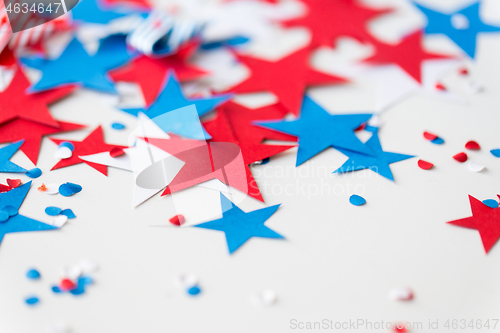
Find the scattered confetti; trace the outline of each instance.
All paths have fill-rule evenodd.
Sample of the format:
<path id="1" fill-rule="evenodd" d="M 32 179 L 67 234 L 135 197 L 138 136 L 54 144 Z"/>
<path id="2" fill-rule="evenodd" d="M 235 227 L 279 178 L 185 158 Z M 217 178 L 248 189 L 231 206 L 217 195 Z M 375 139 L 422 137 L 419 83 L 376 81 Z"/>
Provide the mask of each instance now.
<path id="1" fill-rule="evenodd" d="M 402 301 L 408 301 L 414 299 L 414 295 L 413 290 L 407 287 L 399 287 L 390 291 L 389 296 L 388 294 L 389 299 L 393 300 Z"/>
<path id="2" fill-rule="evenodd" d="M 33 306 L 39 303 L 39 298 L 35 296 L 29 296 L 29 297 L 25 299 L 25 303 L 31 306 Z"/>
<path id="3" fill-rule="evenodd" d="M 444 143 L 444 139 L 443 139 L 439 137 L 433 140 L 431 140 L 431 143 L 439 145 Z"/>
<path id="4" fill-rule="evenodd" d="M 43 183 L 41 189 L 45 188 L 45 190 L 43 190 L 43 192 L 50 195 L 54 195 L 59 193 L 59 186 L 56 184 L 52 183 L 45 186 Z M 40 188 L 39 189 L 40 191 Z"/>
<path id="5" fill-rule="evenodd" d="M 47 191 L 47 189 L 46 185 L 42 183 L 43 184 L 39 187 L 38 188 L 39 191 L 43 192 Z"/>
<path id="6" fill-rule="evenodd" d="M 468 141 L 465 146 L 466 149 L 471 150 L 480 150 L 480 146 L 477 142 L 473 141 Z"/>
<path id="7" fill-rule="evenodd" d="M 349 201 L 352 205 L 356 206 L 360 206 L 366 203 L 366 200 L 362 197 L 358 195 L 351 195 L 349 199 Z"/>
<path id="8" fill-rule="evenodd" d="M 82 273 L 82 274 L 87 275 L 95 272 L 99 269 L 99 265 L 94 261 L 86 259 L 85 259 L 81 261 L 79 265 L 81 267 Z"/>
<path id="9" fill-rule="evenodd" d="M 490 153 L 494 156 L 500 158 L 500 149 L 492 149 L 494 150 L 490 150 Z"/>
<path id="10" fill-rule="evenodd" d="M 177 226 L 180 226 L 185 223 L 185 219 L 183 215 L 179 214 L 178 214 L 169 219 L 170 223 L 171 223 Z"/>
<path id="11" fill-rule="evenodd" d="M 438 138 L 438 136 L 429 132 L 427 132 L 427 131 L 423 133 L 424 138 L 430 141 L 434 140 Z"/>
<path id="12" fill-rule="evenodd" d="M 46 214 L 52 216 L 56 216 L 62 213 L 62 209 L 57 207 L 51 206 L 50 206 L 46 208 L 45 211 Z"/>
<path id="13" fill-rule="evenodd" d="M 34 168 L 29 170 L 24 174 L 29 177 L 34 179 L 40 177 L 42 173 L 42 171 L 38 168 Z"/>
<path id="14" fill-rule="evenodd" d="M 439 83 L 437 84 L 435 85 L 437 86 L 435 86 L 437 90 L 444 91 L 446 91 L 447 90 L 445 86 L 443 84 Z"/>
<path id="15" fill-rule="evenodd" d="M 0 185 L 0 193 L 2 193 L 7 192 L 11 190 L 11 187 L 7 185 L 1 184 Z"/>
<path id="16" fill-rule="evenodd" d="M 453 156 L 453 158 L 457 161 L 461 163 L 465 163 L 463 162 L 467 161 L 468 157 L 467 157 L 466 153 L 462 152 L 460 153 L 459 153 Z"/>
<path id="17" fill-rule="evenodd" d="M 68 218 L 67 216 L 63 215 L 58 215 L 52 220 L 51 225 L 55 227 L 60 228 L 67 222 Z"/>
<path id="18" fill-rule="evenodd" d="M 187 290 L 187 293 L 192 296 L 195 296 L 200 294 L 201 292 L 201 288 L 200 290 L 199 286 L 196 285 L 192 287 Z"/>
<path id="19" fill-rule="evenodd" d="M 485 199 L 487 200 L 483 200 L 482 203 L 489 207 L 494 209 L 499 207 L 499 205 L 498 201 L 497 201 L 493 199 Z"/>
<path id="20" fill-rule="evenodd" d="M 432 169 L 431 168 L 435 165 L 431 163 L 423 160 L 418 160 L 418 165 L 421 169 L 426 170 Z"/>
<path id="21" fill-rule="evenodd" d="M 116 130 L 121 130 L 125 129 L 125 125 L 121 124 L 121 123 L 116 122 L 112 124 L 111 127 Z"/>
<path id="22" fill-rule="evenodd" d="M 485 169 L 485 165 L 483 165 L 470 161 L 468 166 L 470 171 L 473 172 L 479 172 Z"/>
<path id="23" fill-rule="evenodd" d="M 74 146 L 71 142 L 67 141 L 64 141 L 60 142 L 58 146 L 59 148 L 63 147 L 67 147 L 68 149 L 72 151 L 74 150 Z"/>
<path id="24" fill-rule="evenodd" d="M 463 68 L 459 70 L 459 74 L 464 75 L 468 75 L 469 73 L 469 72 L 467 68 Z"/>
<path id="25" fill-rule="evenodd" d="M 29 279 L 39 279 L 41 275 L 40 274 L 36 269 L 31 269 L 27 271 L 26 276 Z"/>
<path id="26" fill-rule="evenodd" d="M 59 186 L 59 193 L 64 196 L 67 197 L 80 192 L 82 189 L 82 187 L 80 185 L 67 182 L 69 183 L 65 183 Z"/>
<path id="27" fill-rule="evenodd" d="M 265 307 L 271 306 L 275 304 L 277 300 L 277 295 L 275 291 L 270 289 L 268 289 L 263 291 L 255 293 L 253 299 L 256 304 L 256 305 L 263 306 L 267 306 Z"/>
<path id="28" fill-rule="evenodd" d="M 62 279 L 59 286 L 60 290 L 65 291 L 70 291 L 76 288 L 77 286 L 74 282 L 69 279 Z"/>
<path id="29" fill-rule="evenodd" d="M 6 181 L 7 183 L 10 187 L 11 188 L 16 188 L 20 186 L 21 184 L 21 180 L 19 179 L 8 179 L 7 177 Z"/>
<path id="30" fill-rule="evenodd" d="M 68 159 L 72 157 L 73 153 L 73 151 L 67 147 L 65 146 L 58 148 L 55 153 L 55 158 L 58 159 Z"/>
<path id="31" fill-rule="evenodd" d="M 125 154 L 125 150 L 124 152 L 123 148 L 117 147 L 114 148 L 109 151 L 111 157 L 117 157 L 121 156 Z"/>
<path id="32" fill-rule="evenodd" d="M 180 274 L 176 277 L 175 282 L 178 287 L 182 289 L 188 289 L 193 287 L 197 285 L 199 281 L 198 276 L 194 274 L 190 273 L 186 274 Z"/>
<path id="33" fill-rule="evenodd" d="M 65 209 L 63 210 L 62 210 L 60 214 L 65 216 L 69 219 L 70 219 L 76 218 L 76 216 L 71 209 Z"/>

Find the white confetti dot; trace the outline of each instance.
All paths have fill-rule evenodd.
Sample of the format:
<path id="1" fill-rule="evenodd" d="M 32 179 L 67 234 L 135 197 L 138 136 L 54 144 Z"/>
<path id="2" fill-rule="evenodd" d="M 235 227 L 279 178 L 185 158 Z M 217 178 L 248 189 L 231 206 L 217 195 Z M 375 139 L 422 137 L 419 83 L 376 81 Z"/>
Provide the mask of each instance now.
<path id="1" fill-rule="evenodd" d="M 66 159 L 71 157 L 73 153 L 68 147 L 64 146 L 58 148 L 55 154 L 55 158 L 58 159 Z"/>
<path id="2" fill-rule="evenodd" d="M 470 161 L 468 167 L 469 165 L 469 170 L 472 172 L 479 172 L 485 169 L 485 165 L 483 165 Z"/>
<path id="3" fill-rule="evenodd" d="M 67 222 L 68 218 L 67 216 L 63 215 L 59 215 L 55 217 L 50 224 L 55 227 L 60 228 Z"/>
<path id="4" fill-rule="evenodd" d="M 176 278 L 175 282 L 178 287 L 184 289 L 188 289 L 197 285 L 199 281 L 198 277 L 194 274 L 190 273 L 186 274 L 179 274 Z"/>
<path id="5" fill-rule="evenodd" d="M 59 192 L 59 185 L 52 183 L 47 185 L 46 186 L 47 190 L 44 193 L 52 195 L 58 194 Z"/>
<path id="6" fill-rule="evenodd" d="M 253 298 L 255 303 L 260 306 L 271 306 L 276 303 L 277 297 L 276 291 L 269 289 L 262 291 L 255 294 Z"/>
<path id="7" fill-rule="evenodd" d="M 94 261 L 85 259 L 81 261 L 79 265 L 82 271 L 82 274 L 85 275 L 90 274 L 96 272 L 99 268 L 99 264 Z"/>
<path id="8" fill-rule="evenodd" d="M 413 299 L 414 294 L 412 290 L 408 287 L 397 287 L 390 291 L 388 296 L 390 300 L 404 301 L 408 301 Z"/>
<path id="9" fill-rule="evenodd" d="M 82 274 L 82 270 L 80 266 L 78 265 L 74 265 L 72 266 L 65 266 L 60 269 L 60 277 L 69 279 L 73 281 L 77 280 Z"/>

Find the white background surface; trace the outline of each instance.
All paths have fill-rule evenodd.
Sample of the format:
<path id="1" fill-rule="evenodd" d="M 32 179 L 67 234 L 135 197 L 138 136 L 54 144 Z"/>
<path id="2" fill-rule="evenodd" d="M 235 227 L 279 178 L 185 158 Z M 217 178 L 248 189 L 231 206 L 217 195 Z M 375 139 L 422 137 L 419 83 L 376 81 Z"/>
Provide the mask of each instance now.
<path id="1" fill-rule="evenodd" d="M 446 319 L 500 319 L 500 249 L 497 245 L 485 256 L 478 232 L 448 225 L 447 221 L 470 216 L 468 193 L 481 200 L 495 197 L 500 191 L 500 161 L 489 153 L 490 149 L 499 148 L 500 34 L 479 37 L 479 50 L 471 74 L 487 88 L 483 93 L 466 97 L 469 104 L 454 104 L 416 95 L 383 112 L 380 139 L 384 150 L 419 156 L 390 166 L 397 182 L 392 182 L 368 170 L 337 176 L 331 175 L 347 158 L 331 148 L 295 169 L 296 149 L 283 153 L 266 165 L 252 167 L 266 204 L 248 198 L 238 205 L 246 211 L 283 203 L 266 225 L 284 236 L 287 240 L 251 239 L 232 256 L 228 256 L 224 233 L 196 228 L 175 228 L 167 220 L 178 212 L 194 218 L 219 207 L 218 192 L 200 188 L 188 189 L 178 195 L 192 211 L 176 211 L 171 197 L 156 196 L 136 209 L 131 208 L 133 178 L 131 173 L 110 168 L 107 178 L 85 164 L 48 172 L 55 162 L 56 145 L 44 138 L 38 164 L 44 173 L 33 185 L 20 211 L 23 215 L 47 222 L 51 219 L 43 211 L 48 206 L 71 208 L 77 216 L 58 231 L 6 234 L 0 248 L 0 333 L 42 332 L 54 322 L 66 322 L 74 333 L 195 332 L 290 332 L 290 321 L 353 320 L 424 322 L 424 329 L 413 332 L 428 332 L 427 321 L 439 319 L 441 333 Z M 51 108 L 54 118 L 89 125 L 88 130 L 58 135 L 62 138 L 81 140 L 99 124 L 103 125 L 107 143 L 126 144 L 136 119 L 107 104 L 98 94 L 83 89 Z M 311 96 L 331 112 L 371 111 L 375 102 L 374 90 L 366 83 L 360 82 L 341 87 L 310 89 Z M 57 283 L 60 266 L 77 263 L 85 257 L 97 261 L 101 268 L 93 276 L 96 282 L 80 297 L 53 294 L 49 287 Z M 49 196 L 35 190 L 42 183 L 62 183 L 67 181 L 81 184 L 84 191 L 72 197 Z M 470 160 L 487 165 L 487 171 L 473 173 L 452 158 L 472 138 L 483 147 L 479 152 L 467 152 Z M 174 279 L 178 274 L 191 272 L 199 275 L 202 294 L 194 299 L 175 287 Z M 253 293 L 269 288 L 278 292 L 278 302 L 270 308 L 255 307 L 250 300 Z M 415 301 L 404 303 L 391 301 L 386 298 L 391 288 L 409 285 L 416 293 Z M 443 146 L 433 145 L 421 136 L 425 130 L 436 133 L 447 141 Z M 354 192 L 366 198 L 367 204 L 361 207 L 353 207 L 347 199 Z M 25 271 L 34 266 L 43 274 L 41 280 L 33 282 L 25 278 Z M 39 295 L 41 304 L 30 308 L 22 300 L 30 294 Z M 416 166 L 419 158 L 435 163 L 434 170 L 424 171 Z M 29 161 L 20 151 L 12 160 L 26 168 L 32 167 Z M 109 126 L 115 121 L 126 123 L 127 131 L 115 131 Z M 282 193 L 287 184 L 294 184 L 292 193 Z M 3 173 L 1 180 L 20 177 Z M 448 9 L 454 1 L 439 1 Z"/>

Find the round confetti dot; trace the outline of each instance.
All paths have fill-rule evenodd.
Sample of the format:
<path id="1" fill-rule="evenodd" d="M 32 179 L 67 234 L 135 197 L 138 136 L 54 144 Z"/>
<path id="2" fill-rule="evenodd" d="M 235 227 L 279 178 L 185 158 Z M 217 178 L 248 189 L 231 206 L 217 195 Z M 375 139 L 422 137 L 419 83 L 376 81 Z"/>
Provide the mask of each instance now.
<path id="1" fill-rule="evenodd" d="M 67 216 L 63 215 L 59 215 L 55 217 L 50 224 L 55 227 L 60 228 L 67 222 L 68 218 Z"/>
<path id="2" fill-rule="evenodd" d="M 57 207 L 51 206 L 50 206 L 45 209 L 45 213 L 50 216 L 55 216 L 59 215 L 62 211 L 62 209 Z"/>
<path id="3" fill-rule="evenodd" d="M 115 147 L 109 152 L 111 157 L 115 158 L 125 154 L 125 153 L 123 149 L 119 147 Z"/>
<path id="4" fill-rule="evenodd" d="M 444 139 L 443 139 L 439 137 L 438 137 L 435 139 L 431 140 L 431 143 L 439 145 L 444 143 L 445 142 Z"/>
<path id="5" fill-rule="evenodd" d="M 9 179 L 7 178 L 6 180 L 8 185 L 12 188 L 16 188 L 20 186 L 22 182 L 21 181 L 20 179 Z"/>
<path id="6" fill-rule="evenodd" d="M 125 129 L 125 125 L 121 124 L 121 123 L 116 122 L 112 124 L 111 127 L 116 130 L 121 130 Z"/>
<path id="7" fill-rule="evenodd" d="M 353 195 L 349 198 L 349 202 L 353 205 L 356 206 L 360 206 L 366 203 L 366 200 L 362 197 L 357 195 Z"/>
<path id="8" fill-rule="evenodd" d="M 269 289 L 256 293 L 254 299 L 257 304 L 257 305 L 264 306 L 271 306 L 276 303 L 277 297 L 277 293 L 273 290 Z"/>
<path id="9" fill-rule="evenodd" d="M 477 142 L 473 141 L 468 141 L 465 146 L 466 149 L 471 150 L 480 150 L 480 146 Z"/>
<path id="10" fill-rule="evenodd" d="M 7 211 L 1 210 L 0 211 L 0 222 L 2 223 L 6 222 L 9 218 L 10 217 Z"/>
<path id="11" fill-rule="evenodd" d="M 68 279 L 63 279 L 60 284 L 59 288 L 64 291 L 69 291 L 74 289 L 77 287 L 75 283 L 72 281 Z"/>
<path id="12" fill-rule="evenodd" d="M 388 294 L 389 299 L 393 300 L 402 301 L 409 301 L 413 299 L 414 298 L 414 294 L 412 290 L 408 287 L 397 287 L 390 291 L 389 296 Z"/>
<path id="13" fill-rule="evenodd" d="M 483 204 L 489 207 L 494 209 L 499 207 L 499 203 L 496 200 L 492 199 L 488 199 L 481 202 L 483 203 Z"/>
<path id="14" fill-rule="evenodd" d="M 10 217 L 14 216 L 18 214 L 18 209 L 15 207 L 11 205 L 6 205 L 2 210 L 8 213 Z"/>
<path id="15" fill-rule="evenodd" d="M 467 155 L 463 152 L 459 153 L 453 156 L 453 158 L 457 161 L 461 163 L 464 163 L 468 159 Z"/>
<path id="16" fill-rule="evenodd" d="M 438 138 L 438 136 L 432 133 L 428 132 L 424 132 L 423 134 L 424 138 L 430 141 L 434 140 Z"/>
<path id="17" fill-rule="evenodd" d="M 29 279 L 39 279 L 41 275 L 40 274 L 36 269 L 31 269 L 26 272 L 26 277 Z"/>
<path id="18" fill-rule="evenodd" d="M 55 158 L 58 159 L 67 159 L 71 157 L 73 153 L 72 150 L 65 146 L 58 148 L 55 154 Z"/>
<path id="19" fill-rule="evenodd" d="M 479 164 L 471 161 L 470 163 L 469 161 L 469 170 L 472 172 L 479 172 L 485 169 L 485 165 Z"/>
<path id="20" fill-rule="evenodd" d="M 52 286 L 51 289 L 54 293 L 60 293 L 63 291 L 57 286 Z"/>
<path id="21" fill-rule="evenodd" d="M 35 305 L 40 302 L 39 301 L 38 297 L 35 296 L 31 296 L 25 299 L 25 303 L 31 306 Z"/>
<path id="22" fill-rule="evenodd" d="M 197 275 L 190 273 L 187 274 L 179 274 L 176 278 L 175 282 L 179 288 L 183 289 L 188 289 L 197 286 L 199 280 Z"/>
<path id="23" fill-rule="evenodd" d="M 424 170 L 428 170 L 432 168 L 434 165 L 431 163 L 423 160 L 419 160 L 418 162 L 418 166 L 422 169 Z"/>
<path id="24" fill-rule="evenodd" d="M 68 182 L 61 185 L 60 185 L 59 189 L 59 193 L 64 196 L 67 197 L 80 192 L 82 189 L 83 188 L 79 185 L 71 183 Z"/>
<path id="25" fill-rule="evenodd" d="M 187 291 L 188 294 L 194 296 L 195 296 L 199 294 L 200 294 L 201 290 L 198 286 L 194 286 L 190 288 Z"/>
<path id="26" fill-rule="evenodd" d="M 492 149 L 494 150 L 490 150 L 490 153 L 494 156 L 500 158 L 500 149 Z"/>
<path id="27" fill-rule="evenodd" d="M 59 214 L 66 216 L 69 220 L 70 219 L 76 218 L 76 216 L 71 209 L 64 209 L 66 210 L 61 210 L 63 211 Z"/>
<path id="28" fill-rule="evenodd" d="M 179 214 L 178 214 L 169 219 L 169 222 L 173 224 L 173 225 L 180 226 L 185 223 L 185 217 L 183 215 Z"/>
<path id="29" fill-rule="evenodd" d="M 66 147 L 70 150 L 72 151 L 74 150 L 74 146 L 71 142 L 65 141 L 64 141 L 60 143 L 58 147 L 60 148 L 62 147 Z"/>
<path id="30" fill-rule="evenodd" d="M 26 175 L 27 176 L 34 179 L 40 177 L 42 173 L 42 171 L 38 168 L 34 168 L 30 170 L 29 170 L 25 173 Z"/>

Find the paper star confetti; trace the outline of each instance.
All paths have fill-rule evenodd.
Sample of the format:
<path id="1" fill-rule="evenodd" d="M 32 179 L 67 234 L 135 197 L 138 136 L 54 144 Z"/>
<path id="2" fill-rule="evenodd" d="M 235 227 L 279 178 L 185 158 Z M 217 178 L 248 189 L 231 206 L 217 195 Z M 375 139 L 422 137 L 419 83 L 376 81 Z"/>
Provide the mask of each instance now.
<path id="1" fill-rule="evenodd" d="M 479 200 L 470 195 L 468 195 L 473 216 L 448 222 L 450 224 L 461 227 L 478 230 L 486 253 L 488 253 L 498 240 L 500 237 L 500 208 L 492 208 L 484 204 Z"/>
<path id="2" fill-rule="evenodd" d="M 488 25 L 483 22 L 480 17 L 480 3 L 479 1 L 461 9 L 447 14 L 433 10 L 416 3 L 416 5 L 426 17 L 428 22 L 424 32 L 427 34 L 443 34 L 447 36 L 463 50 L 468 55 L 473 59 L 476 54 L 476 48 L 477 38 L 480 33 L 500 32 L 500 27 Z"/>
<path id="3" fill-rule="evenodd" d="M 378 41 L 373 41 L 376 50 L 376 54 L 364 60 L 367 62 L 380 64 L 395 63 L 417 81 L 421 83 L 422 61 L 429 59 L 440 59 L 451 58 L 448 56 L 426 52 L 422 46 L 422 33 L 419 31 L 405 38 L 398 44 L 394 45 L 382 43 Z"/>
<path id="4" fill-rule="evenodd" d="M 290 121 L 266 122 L 257 122 L 258 125 L 292 135 L 297 136 L 299 145 L 297 157 L 296 166 L 300 165 L 326 149 L 330 147 L 341 149 L 341 148 L 369 155 L 374 154 L 369 147 L 363 144 L 354 134 L 354 130 L 367 121 L 373 115 L 369 114 L 343 114 L 331 115 L 309 97 L 305 95 L 301 115 L 299 119 Z"/>
<path id="5" fill-rule="evenodd" d="M 57 122 L 57 127 L 48 126 L 22 119 L 16 119 L 0 126 L 0 143 L 12 142 L 20 140 L 24 140 L 24 143 L 20 149 L 36 166 L 43 136 L 72 131 L 84 128 L 84 125 L 64 122 Z"/>
<path id="6" fill-rule="evenodd" d="M 414 157 L 414 156 L 382 151 L 378 135 L 377 133 L 373 133 L 372 137 L 366 142 L 366 146 L 375 153 L 375 156 L 369 156 L 355 152 L 343 149 L 337 149 L 350 158 L 339 168 L 332 173 L 343 173 L 360 170 L 369 169 L 390 180 L 395 181 L 389 165 L 401 161 Z"/>
<path id="7" fill-rule="evenodd" d="M 263 224 L 276 212 L 280 205 L 276 205 L 247 213 L 243 211 L 221 193 L 221 205 L 223 213 L 223 218 L 196 225 L 194 227 L 220 231 L 225 233 L 228 248 L 230 255 L 234 252 L 252 237 L 272 238 L 279 239 L 285 238 Z"/>
<path id="8" fill-rule="evenodd" d="M 38 58 L 21 60 L 28 66 L 33 67 L 42 71 L 42 77 L 31 89 L 34 91 L 40 91 L 45 90 L 63 85 L 74 84 L 80 84 L 87 88 L 107 93 L 116 93 L 114 85 L 110 79 L 107 71 L 122 65 L 132 57 L 127 50 L 125 42 L 125 37 L 120 35 L 115 35 L 102 40 L 99 48 L 96 54 L 92 56 L 87 53 L 83 46 L 76 38 L 72 40 L 63 52 L 57 59 L 51 60 L 45 60 Z"/>
<path id="9" fill-rule="evenodd" d="M 283 22 L 286 27 L 297 26 L 303 26 L 308 28 L 312 34 L 311 48 L 315 48 L 323 46 L 331 47 L 339 37 L 352 37 L 357 39 L 362 42 L 371 41 L 373 38 L 368 31 L 368 22 L 373 19 L 391 11 L 387 9 L 374 9 L 361 5 L 361 1 L 353 0 L 301 0 L 308 8 L 304 16 Z"/>
<path id="10" fill-rule="evenodd" d="M 5 218 L 0 224 L 0 243 L 7 233 L 37 231 L 58 229 L 53 226 L 34 220 L 19 214 L 18 212 L 31 186 L 31 181 L 4 193 L 0 193 L 0 214 Z"/>
<path id="11" fill-rule="evenodd" d="M 341 78 L 317 71 L 311 68 L 309 62 L 310 48 L 303 48 L 277 61 L 269 61 L 239 54 L 237 54 L 237 58 L 251 71 L 250 77 L 230 89 L 230 91 L 237 93 L 246 93 L 266 91 L 271 92 L 277 96 L 281 105 L 288 111 L 295 115 L 299 114 L 304 94 L 307 87 L 322 85 L 345 83 L 345 79 Z"/>
<path id="12" fill-rule="evenodd" d="M 169 56 L 160 58 L 141 55 L 131 61 L 131 63 L 110 72 L 111 78 L 115 81 L 135 82 L 140 86 L 147 106 L 151 105 L 155 101 L 164 85 L 166 75 L 170 70 L 174 71 L 179 81 L 183 82 L 201 78 L 208 73 L 194 65 L 188 63 L 188 60 L 198 48 L 198 43 L 190 43 L 183 46 L 176 54 Z"/>
<path id="13" fill-rule="evenodd" d="M 127 15 L 132 13 L 132 11 L 124 6 L 112 6 L 109 4 L 101 3 L 101 0 L 80 0 L 77 6 L 71 11 L 73 19 L 76 21 L 79 21 L 87 23 L 104 24 L 108 23 L 115 19 L 121 18 Z"/>
<path id="14" fill-rule="evenodd" d="M 0 92 L 0 125 L 10 120 L 19 118 L 36 122 L 47 126 L 58 127 L 58 122 L 52 118 L 47 105 L 56 101 L 66 96 L 76 89 L 75 87 L 69 86 L 34 94 L 29 94 L 25 91 L 30 85 L 30 83 L 20 68 L 18 67 L 10 84 L 3 92 Z"/>
<path id="15" fill-rule="evenodd" d="M 27 170 L 17 165 L 10 161 L 10 159 L 18 150 L 23 143 L 22 139 L 21 141 L 16 142 L 7 146 L 0 148 L 0 172 L 13 172 L 15 173 L 26 172 Z"/>
<path id="16" fill-rule="evenodd" d="M 116 148 L 127 148 L 124 146 L 105 144 L 103 131 L 101 126 L 99 126 L 82 141 L 74 141 L 50 138 L 55 143 L 59 145 L 62 141 L 67 141 L 74 145 L 74 149 L 71 157 L 65 159 L 61 159 L 51 170 L 54 170 L 78 164 L 85 163 L 103 174 L 107 176 L 107 166 L 105 166 L 82 160 L 79 156 L 89 155 L 104 152 L 108 152 Z"/>

